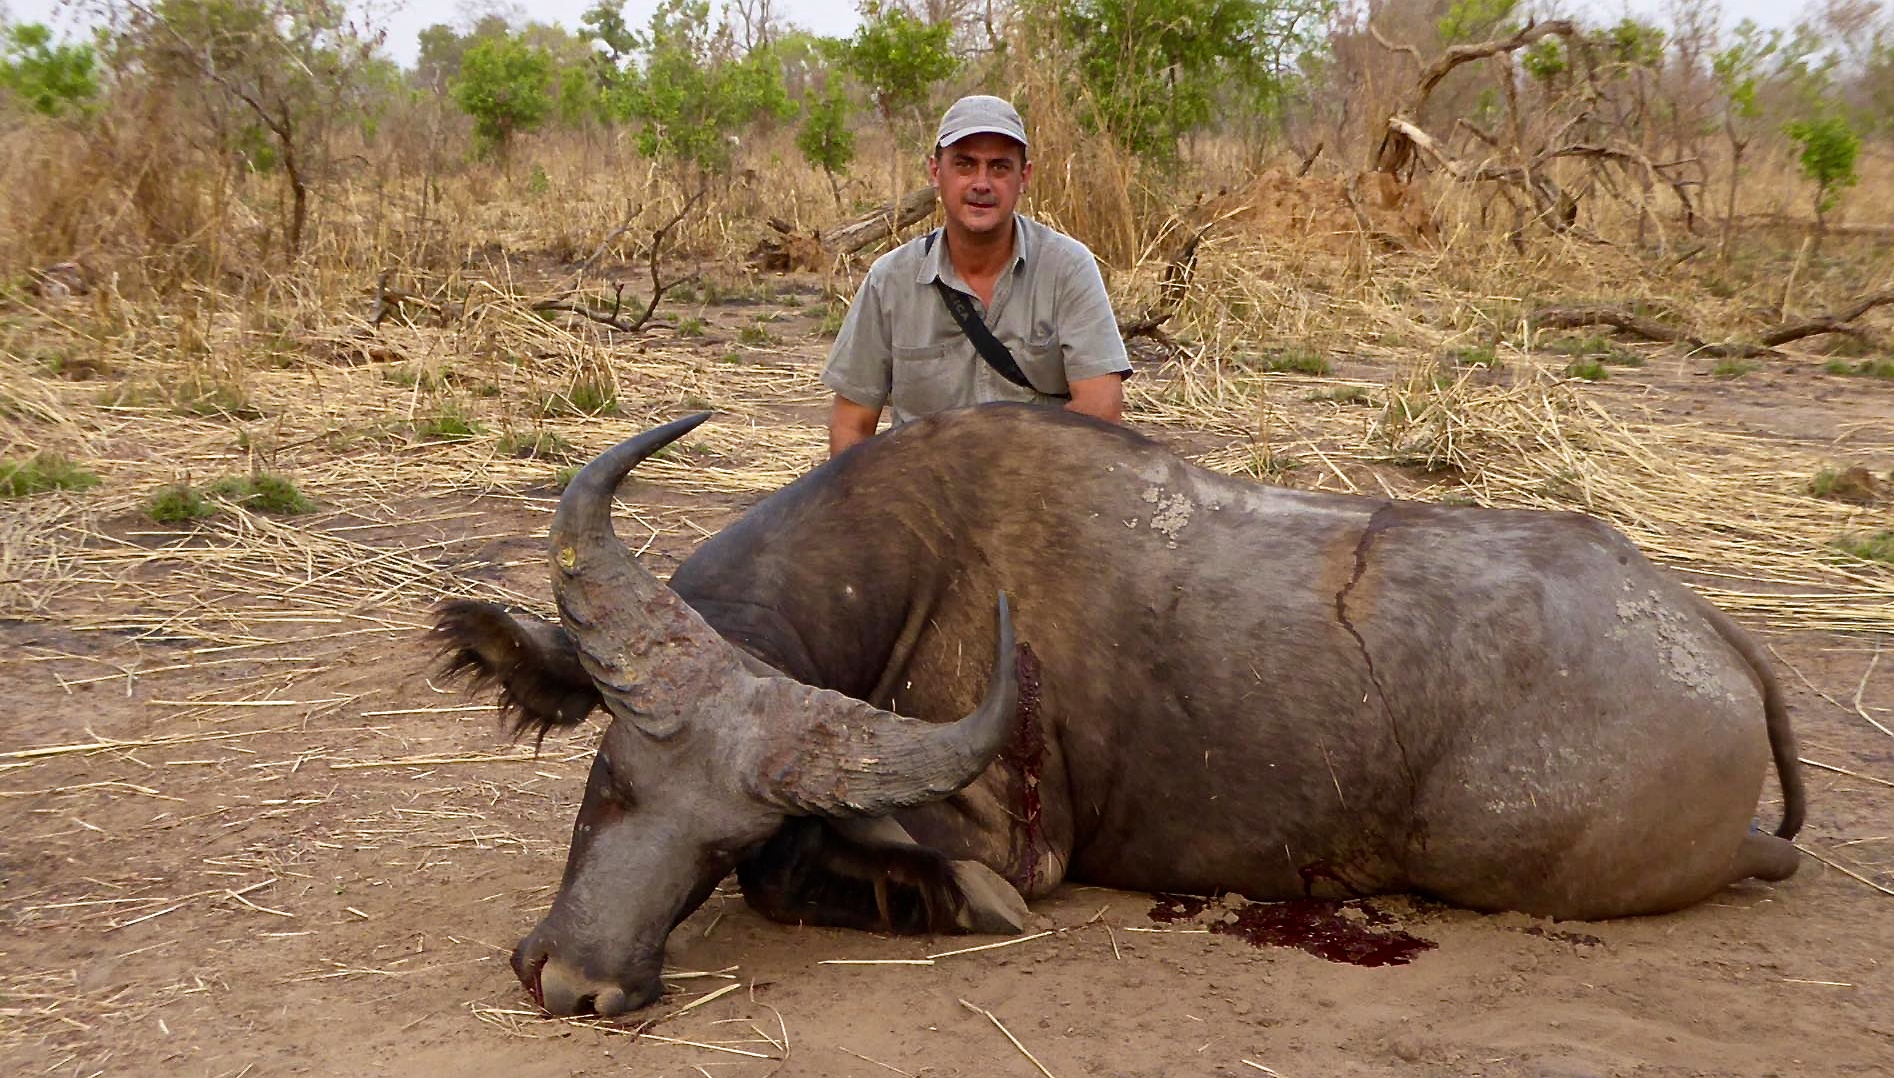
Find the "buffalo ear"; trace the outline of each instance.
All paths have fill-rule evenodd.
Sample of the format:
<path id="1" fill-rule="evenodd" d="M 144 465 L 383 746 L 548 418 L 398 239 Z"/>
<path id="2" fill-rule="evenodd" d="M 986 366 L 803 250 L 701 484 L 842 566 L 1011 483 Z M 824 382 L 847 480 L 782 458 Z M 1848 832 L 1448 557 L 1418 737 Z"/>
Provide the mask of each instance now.
<path id="1" fill-rule="evenodd" d="M 532 731 L 537 745 L 552 728 L 577 725 L 601 702 L 597 688 L 579 663 L 573 642 L 561 627 L 528 616 L 516 617 L 493 603 L 455 599 L 438 605 L 428 639 L 441 652 L 447 677 L 467 676 L 476 691 L 498 685 L 503 718 L 515 740 Z"/>
<path id="2" fill-rule="evenodd" d="M 1023 897 L 1013 885 L 984 863 L 970 859 L 949 862 L 949 868 L 963 901 L 955 914 L 957 928 L 972 934 L 1014 935 L 1024 931 L 1031 913 Z"/>
<path id="3" fill-rule="evenodd" d="M 743 712 L 758 720 L 747 740 L 748 758 L 739 766 L 754 795 L 787 813 L 834 817 L 877 816 L 944 798 L 975 780 L 1014 735 L 1017 723 L 1018 686 L 1014 635 L 1006 597 L 999 596 L 997 656 L 984 701 L 975 711 L 952 723 L 933 723 L 902 717 L 826 689 L 818 689 L 783 678 L 758 679 Z"/>

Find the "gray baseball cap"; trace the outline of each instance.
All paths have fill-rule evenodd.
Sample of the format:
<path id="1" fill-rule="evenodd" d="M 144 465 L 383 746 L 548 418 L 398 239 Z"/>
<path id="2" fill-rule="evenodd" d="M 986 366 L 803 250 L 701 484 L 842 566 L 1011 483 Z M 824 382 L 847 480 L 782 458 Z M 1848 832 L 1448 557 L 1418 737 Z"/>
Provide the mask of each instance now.
<path id="1" fill-rule="evenodd" d="M 986 133 L 1003 135 L 1017 142 L 1024 148 L 1028 146 L 1025 128 L 1020 115 L 1011 103 L 1002 98 L 989 95 L 970 95 L 960 99 L 950 106 L 942 118 L 936 142 L 936 149 L 950 145 L 972 135 Z"/>

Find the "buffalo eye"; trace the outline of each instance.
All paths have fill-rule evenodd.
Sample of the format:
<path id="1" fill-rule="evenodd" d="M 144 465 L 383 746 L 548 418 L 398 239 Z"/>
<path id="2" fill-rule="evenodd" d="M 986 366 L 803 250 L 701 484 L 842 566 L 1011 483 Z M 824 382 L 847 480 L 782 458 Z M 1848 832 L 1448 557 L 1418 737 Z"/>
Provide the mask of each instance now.
<path id="1" fill-rule="evenodd" d="M 600 749 L 597 758 L 601 781 L 597 793 L 608 800 L 623 807 L 630 807 L 635 801 L 633 786 L 629 778 L 616 768 L 609 754 Z"/>

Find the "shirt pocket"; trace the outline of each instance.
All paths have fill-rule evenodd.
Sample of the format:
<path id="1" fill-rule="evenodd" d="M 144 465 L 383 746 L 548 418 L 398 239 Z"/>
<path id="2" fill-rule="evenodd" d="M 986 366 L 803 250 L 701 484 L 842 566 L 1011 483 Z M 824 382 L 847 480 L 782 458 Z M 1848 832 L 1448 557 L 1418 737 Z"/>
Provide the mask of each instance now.
<path id="1" fill-rule="evenodd" d="M 1061 341 L 1055 333 L 1045 337 L 1028 341 L 1020 352 L 1016 352 L 1016 361 L 1040 395 L 1057 397 L 1069 394 Z"/>
<path id="2" fill-rule="evenodd" d="M 898 423 L 970 403 L 963 399 L 969 372 L 965 361 L 952 342 L 921 347 L 893 347 L 892 352 L 892 385 L 890 397 Z"/>

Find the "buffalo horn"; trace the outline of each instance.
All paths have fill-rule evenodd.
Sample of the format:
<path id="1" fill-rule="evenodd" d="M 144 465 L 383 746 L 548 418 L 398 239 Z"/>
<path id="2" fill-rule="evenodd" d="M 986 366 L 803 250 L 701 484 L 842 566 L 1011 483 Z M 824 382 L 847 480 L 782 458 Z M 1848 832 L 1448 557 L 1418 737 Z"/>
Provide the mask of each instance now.
<path id="1" fill-rule="evenodd" d="M 681 706 L 701 689 L 725 681 L 737 664 L 734 650 L 667 586 L 646 571 L 616 536 L 611 523 L 612 500 L 617 486 L 638 463 L 705 421 L 707 412 L 671 422 L 622 442 L 590 462 L 571 481 L 562 495 L 550 528 L 553 589 L 565 626 L 576 643 L 581 663 L 598 686 L 607 708 L 656 738 L 669 736 L 682 726 L 687 714 Z"/>
<path id="2" fill-rule="evenodd" d="M 781 677 L 759 681 L 754 712 L 772 720 L 758 734 L 755 758 L 745 769 L 759 798 L 791 813 L 831 816 L 874 816 L 943 798 L 977 779 L 1014 733 L 1018 696 L 1014 632 L 1005 594 L 999 596 L 997 657 L 985 697 L 978 709 L 953 723 L 935 723 L 905 718 L 831 691 L 812 688 Z"/>

